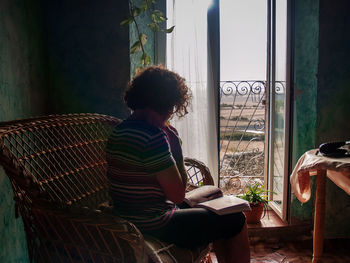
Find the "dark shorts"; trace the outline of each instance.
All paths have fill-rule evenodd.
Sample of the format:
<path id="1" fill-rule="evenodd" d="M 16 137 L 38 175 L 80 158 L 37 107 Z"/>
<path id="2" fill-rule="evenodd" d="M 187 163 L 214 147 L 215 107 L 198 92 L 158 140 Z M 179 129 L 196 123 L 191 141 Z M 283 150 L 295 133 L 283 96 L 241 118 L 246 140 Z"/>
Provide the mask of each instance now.
<path id="1" fill-rule="evenodd" d="M 242 212 L 238 213 L 223 215 L 218 215 L 210 211 L 203 208 L 182 208 L 175 211 L 169 223 L 164 227 L 145 233 L 153 236 L 163 241 L 173 243 L 180 246 L 189 248 L 208 244 L 216 240 L 223 239 L 227 239 L 233 237 L 242 231 L 245 221 L 245 217 Z"/>

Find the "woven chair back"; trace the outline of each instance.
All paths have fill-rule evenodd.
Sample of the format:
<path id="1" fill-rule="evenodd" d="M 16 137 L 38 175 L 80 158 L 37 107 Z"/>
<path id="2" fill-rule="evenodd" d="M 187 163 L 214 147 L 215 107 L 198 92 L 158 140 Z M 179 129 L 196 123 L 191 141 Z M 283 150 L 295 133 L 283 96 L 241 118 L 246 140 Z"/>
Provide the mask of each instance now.
<path id="1" fill-rule="evenodd" d="M 207 166 L 203 163 L 195 159 L 189 158 L 185 158 L 184 161 L 185 165 L 187 168 L 188 183 L 193 186 L 214 185 L 214 182 L 210 172 Z"/>
<path id="2" fill-rule="evenodd" d="M 114 117 L 96 114 L 71 114 L 67 115 L 52 116 L 0 123 L 0 145 L 1 157 L 0 161 L 9 176 L 14 189 L 15 198 L 29 198 L 28 202 L 35 198 L 47 200 L 63 207 L 80 206 L 85 206 L 93 207 L 108 199 L 108 182 L 106 176 L 106 162 L 104 151 L 111 129 L 121 121 Z"/>
<path id="3" fill-rule="evenodd" d="M 24 225 L 26 231 L 29 257 L 31 262 L 142 262 L 146 259 L 145 252 L 145 243 L 141 234 L 133 224 L 111 215 L 107 211 L 94 210 L 98 205 L 109 200 L 108 183 L 106 176 L 107 165 L 105 155 L 105 147 L 109 136 L 114 126 L 120 123 L 119 119 L 109 116 L 94 114 L 68 114 L 70 115 L 50 116 L 0 123 L 0 164 L 5 170 L 12 184 L 17 207 L 16 212 L 22 216 Z M 204 164 L 192 159 L 185 158 L 190 184 L 194 186 L 199 186 L 203 184 L 214 184 L 209 171 Z M 203 250 L 197 249 L 194 255 L 192 250 L 185 254 L 193 259 Z M 164 245 L 155 251 L 161 253 L 174 245 Z M 170 253 L 171 259 L 162 261 L 173 262 L 174 257 Z M 85 205 L 91 209 L 69 209 L 72 208 L 83 208 Z M 180 259 L 176 262 L 185 262 Z"/>

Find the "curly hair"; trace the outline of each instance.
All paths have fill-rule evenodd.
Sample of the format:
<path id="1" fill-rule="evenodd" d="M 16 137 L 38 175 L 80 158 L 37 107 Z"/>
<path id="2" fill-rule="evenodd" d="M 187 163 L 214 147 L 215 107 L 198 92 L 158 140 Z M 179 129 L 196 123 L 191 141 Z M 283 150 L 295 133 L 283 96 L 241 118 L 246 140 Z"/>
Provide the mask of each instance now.
<path id="1" fill-rule="evenodd" d="M 132 110 L 150 108 L 158 113 L 163 114 L 171 112 L 179 117 L 182 117 L 188 113 L 187 107 L 190 105 L 190 101 L 192 97 L 191 93 L 185 82 L 185 79 L 180 76 L 176 73 L 164 68 L 163 66 L 149 66 L 140 71 L 129 84 L 124 94 L 124 100 L 127 106 Z"/>

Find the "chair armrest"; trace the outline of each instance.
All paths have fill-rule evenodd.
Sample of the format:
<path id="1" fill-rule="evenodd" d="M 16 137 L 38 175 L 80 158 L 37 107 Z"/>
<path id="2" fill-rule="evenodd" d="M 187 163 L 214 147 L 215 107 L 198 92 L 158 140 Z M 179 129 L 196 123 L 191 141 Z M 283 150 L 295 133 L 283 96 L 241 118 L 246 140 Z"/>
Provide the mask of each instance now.
<path id="1" fill-rule="evenodd" d="M 104 213 L 98 210 L 92 211 L 80 209 L 75 211 L 57 210 L 36 207 L 32 208 L 33 218 L 33 228 L 35 235 L 31 239 L 36 243 L 33 255 L 40 258 L 45 262 L 120 262 L 124 263 L 133 262 L 141 263 L 147 262 L 147 257 L 145 253 L 145 245 L 143 236 L 133 224 L 116 216 Z"/>
<path id="2" fill-rule="evenodd" d="M 214 185 L 214 181 L 211 175 L 210 171 L 206 165 L 202 162 L 192 158 L 184 157 L 184 161 L 186 168 L 188 177 L 188 181 L 189 187 L 195 187 L 193 188 L 203 185 Z"/>

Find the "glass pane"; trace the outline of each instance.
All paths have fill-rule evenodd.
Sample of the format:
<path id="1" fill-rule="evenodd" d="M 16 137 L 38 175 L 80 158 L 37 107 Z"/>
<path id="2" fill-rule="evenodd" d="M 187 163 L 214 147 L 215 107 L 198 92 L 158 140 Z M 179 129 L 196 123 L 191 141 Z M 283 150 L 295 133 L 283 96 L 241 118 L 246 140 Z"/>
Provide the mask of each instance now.
<path id="1" fill-rule="evenodd" d="M 274 102 L 270 105 L 273 105 L 272 112 L 272 125 L 271 130 L 273 139 L 271 144 L 272 150 L 272 159 L 270 171 L 271 171 L 270 190 L 275 192 L 272 196 L 272 200 L 282 208 L 284 174 L 285 144 L 285 128 L 284 124 L 285 120 L 285 99 L 286 91 L 287 69 L 287 0 L 276 0 L 276 21 L 275 25 L 276 31 L 275 67 L 275 78 L 273 82 L 273 93 Z"/>

